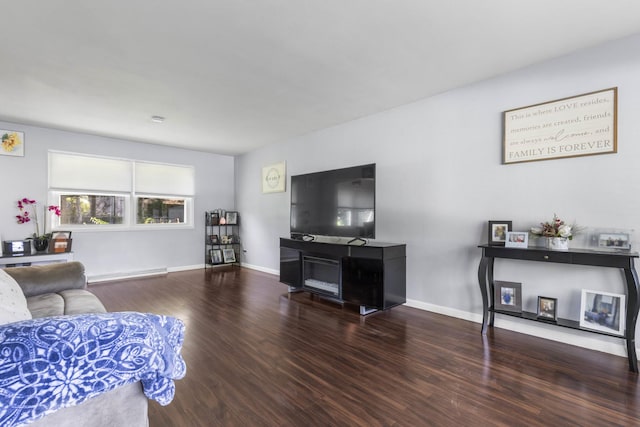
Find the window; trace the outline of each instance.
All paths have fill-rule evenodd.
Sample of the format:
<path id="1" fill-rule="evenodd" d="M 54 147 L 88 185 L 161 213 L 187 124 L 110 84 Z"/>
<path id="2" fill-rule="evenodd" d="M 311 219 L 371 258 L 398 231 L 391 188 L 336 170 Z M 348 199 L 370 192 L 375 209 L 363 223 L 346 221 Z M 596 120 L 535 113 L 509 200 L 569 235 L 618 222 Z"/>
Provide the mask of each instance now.
<path id="1" fill-rule="evenodd" d="M 185 199 L 179 199 L 153 198 L 141 197 L 137 197 L 137 224 L 152 224 L 185 223 Z"/>
<path id="2" fill-rule="evenodd" d="M 80 225 L 93 224 L 97 225 L 118 224 L 125 224 L 125 197 L 121 196 L 105 195 L 87 195 L 62 194 L 59 196 L 61 213 L 59 220 L 60 225 Z"/>
<path id="3" fill-rule="evenodd" d="M 161 227 L 177 227 L 193 226 L 194 169 L 190 166 L 155 163 L 121 159 L 108 158 L 72 153 L 49 152 L 49 191 L 50 203 L 59 204 L 62 214 L 57 225 L 79 229 L 98 226 L 106 229 L 134 227 L 149 228 L 152 224 Z"/>

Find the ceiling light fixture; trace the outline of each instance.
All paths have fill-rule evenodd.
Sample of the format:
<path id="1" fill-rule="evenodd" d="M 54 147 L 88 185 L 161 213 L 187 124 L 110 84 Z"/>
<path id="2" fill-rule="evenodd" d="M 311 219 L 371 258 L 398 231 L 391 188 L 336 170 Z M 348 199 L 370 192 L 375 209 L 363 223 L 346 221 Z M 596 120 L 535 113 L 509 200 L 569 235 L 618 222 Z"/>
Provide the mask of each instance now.
<path id="1" fill-rule="evenodd" d="M 165 117 L 159 116 L 152 116 L 150 120 L 156 123 L 163 123 L 165 121 Z"/>

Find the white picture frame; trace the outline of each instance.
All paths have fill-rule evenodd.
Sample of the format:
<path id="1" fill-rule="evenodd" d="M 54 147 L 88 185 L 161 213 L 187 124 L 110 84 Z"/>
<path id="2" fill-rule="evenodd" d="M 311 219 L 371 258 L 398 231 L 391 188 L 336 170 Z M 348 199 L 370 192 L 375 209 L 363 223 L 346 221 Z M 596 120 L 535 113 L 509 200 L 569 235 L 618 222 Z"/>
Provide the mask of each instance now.
<path id="1" fill-rule="evenodd" d="M 24 132 L 11 130 L 0 129 L 0 155 L 9 156 L 24 157 L 25 137 Z"/>
<path id="2" fill-rule="evenodd" d="M 236 259 L 235 252 L 233 248 L 223 248 L 222 251 L 223 259 L 224 263 L 235 263 Z"/>
<path id="3" fill-rule="evenodd" d="M 506 234 L 505 247 L 510 248 L 528 248 L 528 232 L 516 231 L 508 231 Z"/>
<path id="4" fill-rule="evenodd" d="M 580 316 L 580 327 L 586 329 L 623 336 L 625 332 L 626 314 L 626 295 L 600 291 L 582 289 Z"/>

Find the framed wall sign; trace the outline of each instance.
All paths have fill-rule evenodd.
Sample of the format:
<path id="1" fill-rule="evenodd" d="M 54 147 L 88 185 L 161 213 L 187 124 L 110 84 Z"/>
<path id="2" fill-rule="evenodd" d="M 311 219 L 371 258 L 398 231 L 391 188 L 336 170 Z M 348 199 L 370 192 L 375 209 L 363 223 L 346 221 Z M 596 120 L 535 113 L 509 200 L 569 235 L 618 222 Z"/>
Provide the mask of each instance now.
<path id="1" fill-rule="evenodd" d="M 284 192 L 286 188 L 285 186 L 286 178 L 286 166 L 285 162 L 278 163 L 263 167 L 262 172 L 262 193 L 269 193 Z"/>
<path id="2" fill-rule="evenodd" d="M 617 87 L 506 111 L 503 114 L 503 164 L 611 153 L 617 153 Z"/>

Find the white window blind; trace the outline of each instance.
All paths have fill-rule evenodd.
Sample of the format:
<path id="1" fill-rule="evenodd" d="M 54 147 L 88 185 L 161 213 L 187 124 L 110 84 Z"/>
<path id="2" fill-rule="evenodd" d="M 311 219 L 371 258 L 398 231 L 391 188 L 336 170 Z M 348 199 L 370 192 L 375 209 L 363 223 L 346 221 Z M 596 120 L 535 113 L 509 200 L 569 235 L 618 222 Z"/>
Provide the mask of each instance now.
<path id="1" fill-rule="evenodd" d="M 164 164 L 141 162 L 135 162 L 135 183 L 134 192 L 142 194 L 179 195 L 184 196 L 193 196 L 195 191 L 194 178 L 194 168 L 189 166 L 170 165 Z"/>
<path id="2" fill-rule="evenodd" d="M 56 189 L 79 189 L 97 191 L 132 192 L 132 179 L 133 165 L 131 161 L 81 155 L 67 153 L 49 152 L 49 188 Z"/>

